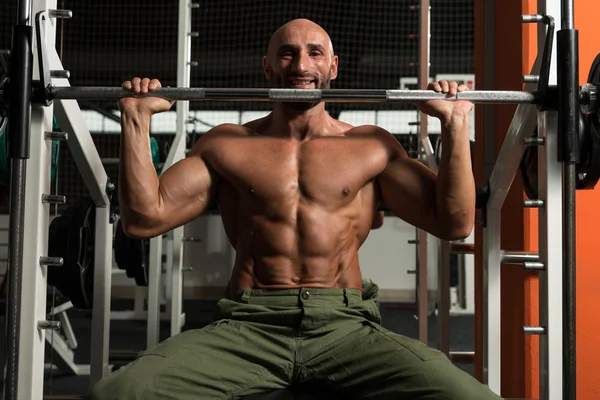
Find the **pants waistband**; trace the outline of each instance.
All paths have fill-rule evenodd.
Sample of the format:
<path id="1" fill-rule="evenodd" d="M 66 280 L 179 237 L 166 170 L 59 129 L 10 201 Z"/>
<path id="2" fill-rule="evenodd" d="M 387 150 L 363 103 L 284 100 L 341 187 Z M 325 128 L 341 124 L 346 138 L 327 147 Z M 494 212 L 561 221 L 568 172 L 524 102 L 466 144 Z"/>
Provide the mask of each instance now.
<path id="1" fill-rule="evenodd" d="M 237 302 L 249 304 L 260 304 L 273 306 L 290 307 L 295 307 L 308 304 L 334 306 L 336 305 L 345 306 L 357 303 L 363 300 L 361 290 L 353 288 L 308 288 L 280 289 L 262 289 L 240 290 L 229 290 L 229 299 Z"/>

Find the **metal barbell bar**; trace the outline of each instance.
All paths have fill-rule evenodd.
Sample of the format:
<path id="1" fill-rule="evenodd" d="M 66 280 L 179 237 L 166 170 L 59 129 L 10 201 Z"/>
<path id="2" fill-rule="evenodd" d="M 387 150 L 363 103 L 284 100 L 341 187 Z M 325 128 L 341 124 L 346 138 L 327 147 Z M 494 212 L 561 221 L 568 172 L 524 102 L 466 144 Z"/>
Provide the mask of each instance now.
<path id="1" fill-rule="evenodd" d="M 454 96 L 450 96 L 430 90 L 342 89 L 301 89 L 225 88 L 159 88 L 143 95 L 137 95 L 120 87 L 48 87 L 47 94 L 51 99 L 88 100 L 117 100 L 128 97 L 159 97 L 175 101 L 300 101 L 347 102 L 396 102 L 412 103 L 443 99 L 448 101 L 465 100 L 477 103 L 504 104 L 535 104 L 540 100 L 537 92 L 517 91 L 471 91 L 459 92 Z"/>

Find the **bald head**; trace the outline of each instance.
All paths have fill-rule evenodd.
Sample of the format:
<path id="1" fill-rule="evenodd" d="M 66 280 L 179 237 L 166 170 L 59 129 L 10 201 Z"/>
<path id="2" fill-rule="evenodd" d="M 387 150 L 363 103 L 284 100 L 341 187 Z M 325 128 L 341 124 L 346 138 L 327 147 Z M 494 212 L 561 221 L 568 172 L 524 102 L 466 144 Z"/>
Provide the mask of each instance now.
<path id="1" fill-rule="evenodd" d="M 306 89 L 330 89 L 330 82 L 337 78 L 338 58 L 334 54 L 331 39 L 325 30 L 317 24 L 307 19 L 297 19 L 289 22 L 280 27 L 273 35 L 269 43 L 267 54 L 263 59 L 263 64 L 266 78 L 272 87 L 281 88 Z M 316 105 L 309 103 L 290 104 L 298 110 Z"/>
<path id="2" fill-rule="evenodd" d="M 327 32 L 319 25 L 307 19 L 295 19 L 286 23 L 276 30 L 270 39 L 267 51 L 267 58 L 271 60 L 276 57 L 278 49 L 295 40 L 300 39 L 306 42 L 321 46 L 327 53 L 328 58 L 334 57 L 334 51 L 331 39 Z"/>

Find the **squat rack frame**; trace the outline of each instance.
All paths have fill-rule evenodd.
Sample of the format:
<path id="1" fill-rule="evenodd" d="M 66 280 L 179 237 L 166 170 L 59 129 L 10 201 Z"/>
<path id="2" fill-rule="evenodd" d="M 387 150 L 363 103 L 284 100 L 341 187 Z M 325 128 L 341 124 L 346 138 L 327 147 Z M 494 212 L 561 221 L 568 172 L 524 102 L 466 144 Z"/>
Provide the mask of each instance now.
<path id="1" fill-rule="evenodd" d="M 539 163 L 545 173 L 539 181 L 542 201 L 540 224 L 540 255 L 507 254 L 499 249 L 499 210 L 515 173 L 522 149 L 522 142 L 535 112 L 533 101 L 521 97 L 515 102 L 520 103 L 490 179 L 491 195 L 486 206 L 487 221 L 484 236 L 487 297 L 486 346 L 484 350 L 484 379 L 494 391 L 499 391 L 499 330 L 495 329 L 499 312 L 499 265 L 503 262 L 540 262 L 546 269 L 540 272 L 541 300 L 548 300 L 549 287 L 566 289 L 563 300 L 554 295 L 540 315 L 542 326 L 525 328 L 525 333 L 542 333 L 541 360 L 542 394 L 547 387 L 546 399 L 564 392 L 563 399 L 575 399 L 575 273 L 575 176 L 576 148 L 568 148 L 568 144 L 576 144 L 574 140 L 563 141 L 567 135 L 577 131 L 573 115 L 578 115 L 580 97 L 564 95 L 578 90 L 576 32 L 573 28 L 573 1 L 563 0 L 560 11 L 557 2 L 539 0 L 539 14 L 560 16 L 563 29 L 557 35 L 560 55 L 576 61 L 558 65 L 556 78 L 559 90 L 559 111 L 544 111 L 537 114 L 538 133 L 545 141 Z M 11 78 L 12 95 L 10 103 L 12 139 L 9 154 L 12 159 L 9 254 L 9 295 L 7 311 L 8 343 L 5 389 L 5 399 L 42 399 L 43 378 L 44 329 L 50 326 L 45 322 L 46 286 L 46 268 L 60 268 L 60 260 L 47 258 L 49 206 L 51 145 L 52 107 L 32 103 L 32 80 L 42 78 L 34 62 L 35 46 L 53 46 L 55 39 L 56 0 L 19 0 L 18 20 L 13 33 L 13 74 Z M 108 327 L 110 312 L 110 291 L 112 256 L 112 230 L 110 226 L 110 203 L 107 192 L 108 178 L 75 99 L 54 98 L 54 111 L 61 126 L 70 134 L 64 136 L 96 205 L 96 237 L 94 306 L 92 325 L 92 342 L 101 345 L 92 347 L 92 358 L 102 360 L 98 367 L 91 365 L 91 381 L 96 381 L 108 373 Z M 43 29 L 46 41 L 37 44 L 33 34 L 33 16 L 42 11 L 48 14 Z M 278 98 L 269 97 L 270 101 L 293 99 L 307 102 L 306 94 L 299 95 L 274 91 Z M 62 65 L 55 52 L 49 51 L 49 70 L 63 71 Z M 378 95 L 366 97 L 362 101 L 404 101 L 401 93 L 399 98 Z M 56 88 L 69 86 L 68 79 L 55 77 L 52 82 Z M 361 101 L 353 96 L 343 96 L 324 101 Z M 557 348 L 559 343 L 565 354 L 549 356 L 549 348 Z M 486 98 L 473 93 L 470 99 L 479 102 L 488 102 Z M 24 237 L 28 238 L 28 253 L 23 253 Z M 554 162 L 559 149 L 565 149 L 559 161 Z M 557 211 L 563 215 L 560 227 L 556 219 Z M 564 258 L 561 268 L 553 265 Z M 418 96 L 409 101 L 426 101 Z M 499 97 L 490 102 L 503 102 Z M 242 92 L 251 97 L 254 93 Z"/>

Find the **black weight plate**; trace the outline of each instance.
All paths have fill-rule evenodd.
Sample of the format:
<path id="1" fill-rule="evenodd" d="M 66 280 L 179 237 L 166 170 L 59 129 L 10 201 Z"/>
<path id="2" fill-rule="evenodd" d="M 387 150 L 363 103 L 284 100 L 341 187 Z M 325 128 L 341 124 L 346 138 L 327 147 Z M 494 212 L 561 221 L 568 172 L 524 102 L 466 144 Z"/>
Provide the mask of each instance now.
<path id="1" fill-rule="evenodd" d="M 524 189 L 526 196 L 530 199 L 538 199 L 538 150 L 537 146 L 527 146 L 524 151 L 519 167 L 522 179 Z M 532 136 L 537 138 L 537 126 Z"/>
<path id="2" fill-rule="evenodd" d="M 580 161 L 576 166 L 576 186 L 578 190 L 589 190 L 594 188 L 600 178 L 600 116 L 598 112 L 593 113 L 582 116 L 582 137 L 580 141 Z M 600 53 L 593 62 L 588 77 L 588 83 L 598 86 L 600 86 Z"/>
<path id="3" fill-rule="evenodd" d="M 52 266 L 48 267 L 47 276 L 47 283 L 61 291 L 65 289 L 69 292 L 69 287 L 77 285 L 77 280 L 74 281 L 67 266 L 68 260 L 68 238 L 70 229 L 71 219 L 75 211 L 75 207 L 68 207 L 61 215 L 54 218 L 51 222 L 49 228 L 49 232 L 48 253 L 49 257 L 59 257 L 63 258 L 63 266 Z"/>
<path id="4" fill-rule="evenodd" d="M 137 253 L 135 254 L 139 255 L 140 267 L 136 269 L 134 278 L 138 286 L 148 286 L 149 263 L 150 241 L 147 239 L 138 239 L 138 248 L 136 248 Z"/>
<path id="5" fill-rule="evenodd" d="M 122 227 L 121 220 L 119 219 L 116 226 L 115 231 L 114 246 L 115 260 L 119 269 L 126 270 L 127 261 L 126 259 L 127 255 L 130 250 L 129 242 L 129 238 L 124 234 Z"/>
<path id="6" fill-rule="evenodd" d="M 91 198 L 82 198 L 76 206 L 70 207 L 59 217 L 55 218 L 50 225 L 48 254 L 52 257 L 62 257 L 64 262 L 62 266 L 48 266 L 48 284 L 55 287 L 71 300 L 75 308 L 82 309 L 91 309 L 93 304 L 94 264 L 95 234 L 95 206 Z"/>
<path id="7" fill-rule="evenodd" d="M 122 227 L 121 220 L 117 222 L 114 245 L 115 255 L 115 260 L 119 269 L 125 270 L 128 278 L 134 278 L 138 286 L 147 286 L 148 282 L 147 275 L 149 261 L 149 240 L 132 238 L 125 234 Z"/>

